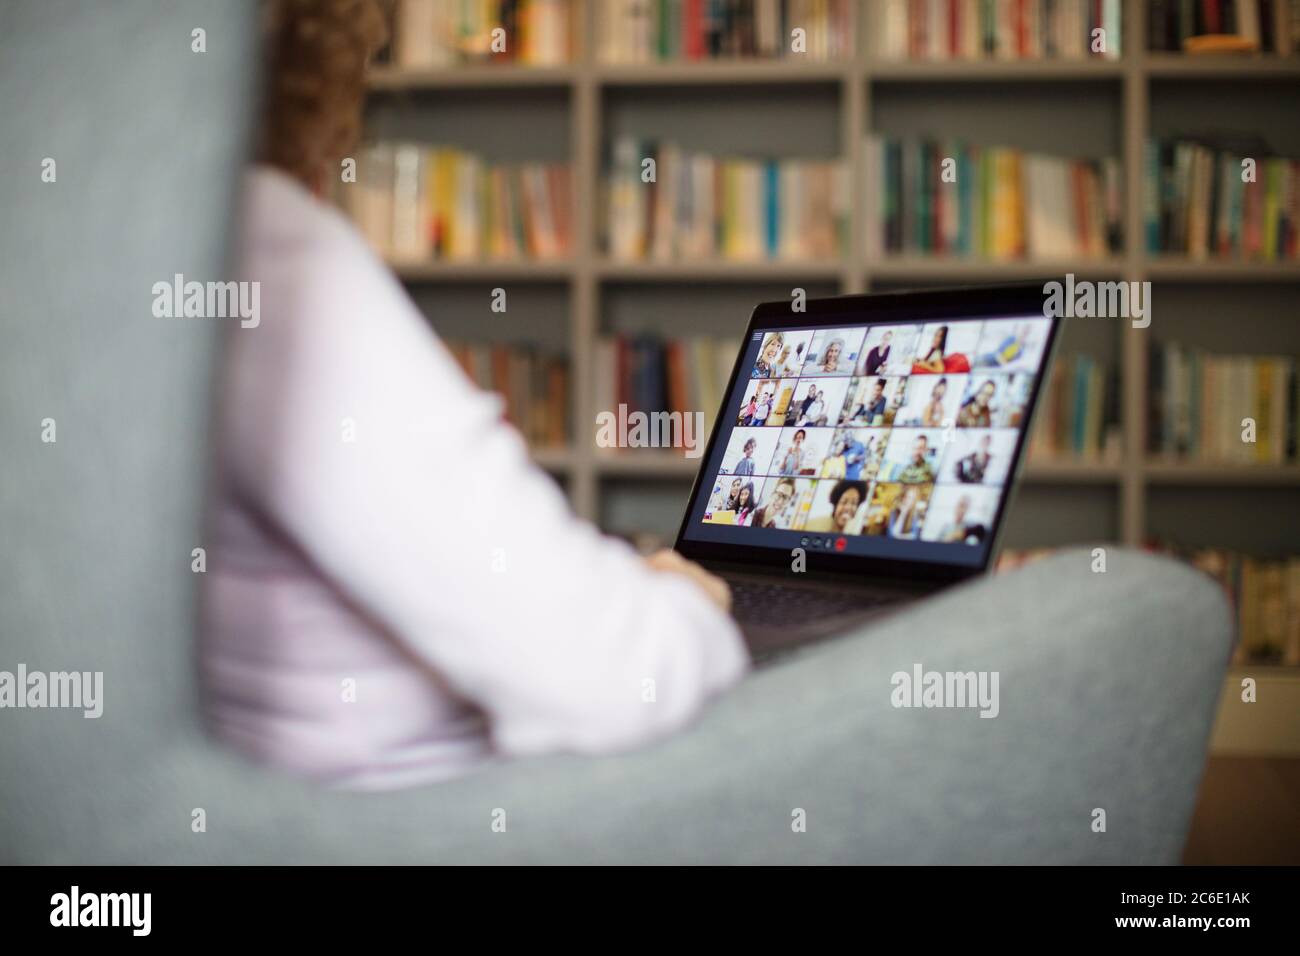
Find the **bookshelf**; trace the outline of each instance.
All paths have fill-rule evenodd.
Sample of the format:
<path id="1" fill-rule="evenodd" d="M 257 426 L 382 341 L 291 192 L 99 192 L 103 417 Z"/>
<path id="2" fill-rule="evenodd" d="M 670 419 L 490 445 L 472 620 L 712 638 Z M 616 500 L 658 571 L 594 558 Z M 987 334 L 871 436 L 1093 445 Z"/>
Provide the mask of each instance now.
<path id="1" fill-rule="evenodd" d="M 577 423 L 595 421 L 594 398 L 582 384 L 592 382 L 595 340 L 610 325 L 606 307 L 615 289 L 644 294 L 666 311 L 683 308 L 706 287 L 727 287 L 714 304 L 731 302 L 731 314 L 707 329 L 713 335 L 742 327 L 751 303 L 802 286 L 812 295 L 931 285 L 1045 279 L 1071 271 L 1080 276 L 1153 281 L 1157 329 L 1162 292 L 1184 286 L 1206 289 L 1225 308 L 1263 288 L 1266 301 L 1300 292 L 1300 264 L 1197 261 L 1146 254 L 1141 238 L 1142 147 L 1166 114 L 1197 114 L 1206 107 L 1234 103 L 1235 123 L 1269 123 L 1300 103 L 1300 56 L 1265 55 L 1197 58 L 1145 50 L 1145 2 L 1125 0 L 1122 56 L 1116 60 L 974 61 L 878 61 L 870 55 L 864 4 L 855 4 L 855 55 L 836 61 L 761 60 L 628 64 L 600 63 L 595 51 L 597 2 L 574 0 L 580 40 L 575 61 L 563 67 L 473 63 L 438 69 L 375 68 L 370 79 L 378 110 L 406 117 L 400 131 L 428 134 L 434 116 L 452 118 L 438 129 L 442 140 L 485 139 L 469 126 L 511 126 L 533 115 L 510 158 L 568 159 L 577 184 L 597 184 L 604 146 L 620 123 L 691 129 L 712 122 L 723 139 L 756 124 L 792 123 L 803 143 L 846 162 L 855 197 L 843 256 L 814 262 L 618 262 L 601 256 L 594 188 L 576 188 L 574 257 L 561 262 L 394 262 L 398 275 L 412 286 L 483 286 L 552 283 L 564 293 L 565 309 L 551 319 L 565 324 L 573 378 L 574 445 L 565 451 L 547 451 L 540 462 L 564 483 L 578 512 L 616 530 L 610 513 L 641 515 L 645 524 L 669 527 L 697 463 L 674 456 L 600 454 Z M 1102 137 L 1122 161 L 1127 198 L 1123 253 L 1102 260 L 987 262 L 911 257 L 867 257 L 866 224 L 872 197 L 862 190 L 864 135 L 905 114 L 931 130 L 958 122 L 994 127 L 982 137 L 1084 154 Z M 1113 326 L 1082 333 L 1089 347 L 1100 336 L 1120 367 L 1123 452 L 1115 462 L 1031 461 L 1020 500 L 1042 497 L 1040 537 L 1009 534 L 1011 545 L 1066 544 L 1079 529 L 1052 521 L 1051 512 L 1072 501 L 1102 522 L 1086 538 L 1139 544 L 1151 534 L 1150 507 L 1162 494 L 1231 489 L 1300 492 L 1300 467 L 1236 466 L 1147 460 L 1144 437 L 1147 337 L 1141 330 Z M 1063 97 L 1071 104 L 1076 128 L 1043 127 L 1044 114 L 1058 108 Z M 678 498 L 663 515 L 610 499 L 618 497 L 670 498 Z M 1259 350 L 1300 350 L 1300 336 L 1261 343 Z M 1173 318 L 1190 324 L 1216 321 L 1212 315 Z M 1251 102 L 1262 85 L 1272 105 Z"/>

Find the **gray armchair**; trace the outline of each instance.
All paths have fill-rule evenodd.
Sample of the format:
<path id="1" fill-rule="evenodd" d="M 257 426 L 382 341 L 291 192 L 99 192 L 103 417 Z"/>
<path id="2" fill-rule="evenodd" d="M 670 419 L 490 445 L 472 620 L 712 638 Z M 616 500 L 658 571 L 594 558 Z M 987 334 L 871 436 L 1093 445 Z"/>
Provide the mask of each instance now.
<path id="1" fill-rule="evenodd" d="M 153 317 L 151 285 L 174 276 L 220 277 L 241 165 L 248 151 L 257 69 L 254 4 L 164 0 L 78 5 L 12 0 L 0 7 L 0 429 L 0 669 L 103 672 L 103 716 L 87 720 L 79 710 L 0 709 L 0 860 L 25 863 L 498 862 L 1177 862 L 1188 824 L 1228 649 L 1228 613 L 1215 587 L 1180 565 L 1113 551 L 1107 575 L 1071 574 L 1087 556 L 1076 552 L 945 598 L 756 674 L 685 734 L 640 752 L 600 760 L 562 757 L 503 765 L 442 785 L 383 795 L 332 792 L 247 764 L 209 741 L 198 724 L 193 659 L 196 580 L 190 552 L 200 546 L 206 431 L 218 322 Z M 888 706 L 889 674 L 918 660 L 949 668 L 1000 667 L 1003 713 L 987 722 L 968 712 L 901 712 Z M 1107 832 L 1091 829 L 1095 807 L 1108 810 Z M 206 31 L 206 53 L 191 51 L 192 30 Z M 806 811 L 807 832 L 792 832 L 794 809 Z M 41 180 L 53 158 L 56 180 Z"/>

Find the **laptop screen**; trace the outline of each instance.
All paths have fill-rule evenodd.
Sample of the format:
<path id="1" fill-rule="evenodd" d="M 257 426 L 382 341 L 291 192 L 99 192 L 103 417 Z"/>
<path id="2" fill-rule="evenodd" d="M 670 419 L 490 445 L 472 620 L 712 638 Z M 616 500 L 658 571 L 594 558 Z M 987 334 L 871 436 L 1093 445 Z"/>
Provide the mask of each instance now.
<path id="1" fill-rule="evenodd" d="M 681 540 L 810 553 L 837 555 L 982 568 L 987 564 L 1051 343 L 1054 322 L 1039 311 L 907 321 L 888 315 L 879 324 L 829 315 L 792 328 L 789 313 L 768 324 L 756 315 L 680 536 Z"/>

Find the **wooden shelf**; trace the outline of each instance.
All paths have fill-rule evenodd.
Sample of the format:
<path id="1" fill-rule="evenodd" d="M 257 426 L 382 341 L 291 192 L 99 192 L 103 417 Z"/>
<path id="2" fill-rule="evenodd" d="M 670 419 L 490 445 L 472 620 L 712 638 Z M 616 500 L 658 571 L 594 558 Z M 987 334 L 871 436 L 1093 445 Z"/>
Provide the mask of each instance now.
<path id="1" fill-rule="evenodd" d="M 1143 467 L 1144 475 L 1149 483 L 1159 485 L 1252 486 L 1271 485 L 1300 487 L 1300 465 L 1289 464 L 1279 465 L 1262 464 L 1258 465 L 1150 461 Z"/>
<path id="2" fill-rule="evenodd" d="M 708 61 L 687 61 L 676 63 L 618 64 L 600 64 L 595 67 L 595 78 L 602 86 L 652 86 L 772 84 L 831 84 L 851 78 L 855 67 L 851 61 L 811 61 L 744 59 L 721 59 Z"/>
<path id="3" fill-rule="evenodd" d="M 567 88 L 588 75 L 599 86 L 705 86 L 712 85 L 829 84 L 862 80 L 884 84 L 963 82 L 1115 82 L 1125 77 L 1131 61 L 1139 74 L 1150 79 L 1199 78 L 1243 81 L 1300 78 L 1300 57 L 1268 55 L 1198 56 L 1152 52 L 1130 59 L 958 60 L 870 60 L 863 65 L 845 60 L 720 59 L 716 60 L 619 64 L 536 66 L 471 62 L 433 68 L 405 68 L 386 64 L 372 68 L 367 77 L 369 87 L 377 92 L 488 88 Z"/>
<path id="4" fill-rule="evenodd" d="M 1058 278 L 1067 274 L 1103 278 L 1120 277 L 1124 272 L 1124 262 L 1118 258 L 1063 260 L 1030 260 L 1004 261 L 951 257 L 889 256 L 868 262 L 866 269 L 872 280 L 957 280 L 990 282 Z"/>
<path id="5" fill-rule="evenodd" d="M 967 82 L 1046 81 L 1117 81 L 1124 76 L 1124 61 L 1109 59 L 1071 59 L 1025 61 L 973 60 L 917 60 L 873 61 L 867 65 L 866 74 L 869 81 L 887 83 L 934 82 L 960 81 Z"/>
<path id="6" fill-rule="evenodd" d="M 563 88 L 572 85 L 578 72 L 574 66 L 539 67 L 508 64 L 469 63 L 446 67 L 419 69 L 385 66 L 372 68 L 366 79 L 371 90 L 377 92 L 405 92 L 446 89 L 529 88 Z"/>
<path id="7" fill-rule="evenodd" d="M 1026 461 L 1023 477 L 1026 481 L 1038 484 L 1113 484 L 1121 480 L 1123 472 L 1120 464 L 1112 462 L 1062 459 L 1042 459 L 1032 458 Z"/>
<path id="8" fill-rule="evenodd" d="M 1154 280 L 1199 282 L 1204 281 L 1254 282 L 1300 281 L 1300 262 L 1290 261 L 1279 261 L 1275 262 L 1226 260 L 1209 258 L 1201 260 L 1171 256 L 1158 256 L 1148 260 L 1142 270 L 1147 277 Z"/>
<path id="9" fill-rule="evenodd" d="M 595 457 L 595 468 L 602 477 L 615 478 L 642 478 L 658 480 L 692 480 L 701 467 L 701 458 L 688 459 L 684 456 L 650 451 L 630 451 L 619 454 L 602 453 Z"/>
<path id="10" fill-rule="evenodd" d="M 1151 78 L 1207 78 L 1237 80 L 1249 80 L 1263 78 L 1300 78 L 1300 57 L 1288 57 L 1264 54 L 1212 56 L 1149 52 L 1141 62 L 1142 71 Z"/>
<path id="11" fill-rule="evenodd" d="M 575 457 L 572 449 L 562 448 L 531 448 L 529 453 L 534 462 L 547 471 L 560 476 L 569 473 L 575 466 Z"/>
<path id="12" fill-rule="evenodd" d="M 387 264 L 402 280 L 417 282 L 564 280 L 570 277 L 574 269 L 572 261 L 482 260 L 469 261 L 451 260 L 427 261 L 405 261 L 388 259 Z"/>
<path id="13" fill-rule="evenodd" d="M 769 280 L 792 281 L 817 281 L 836 280 L 841 276 L 844 266 L 839 260 L 812 260 L 806 261 L 772 260 L 740 261 L 710 260 L 703 261 L 627 262 L 605 259 L 598 261 L 596 269 L 597 277 L 603 280 L 665 282 L 706 280 L 725 281 L 758 281 Z"/>

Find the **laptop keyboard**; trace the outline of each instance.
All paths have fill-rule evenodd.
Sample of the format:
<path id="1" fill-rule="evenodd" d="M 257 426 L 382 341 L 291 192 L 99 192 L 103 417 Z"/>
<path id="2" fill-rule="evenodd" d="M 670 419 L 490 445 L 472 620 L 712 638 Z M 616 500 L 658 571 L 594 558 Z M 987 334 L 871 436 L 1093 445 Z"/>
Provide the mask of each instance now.
<path id="1" fill-rule="evenodd" d="M 732 581 L 733 615 L 741 624 L 751 624 L 767 628 L 783 627 L 870 609 L 892 602 L 896 598 L 891 595 L 787 586 L 774 583 L 747 581 Z"/>

